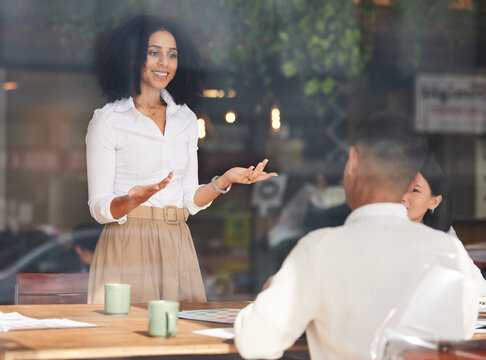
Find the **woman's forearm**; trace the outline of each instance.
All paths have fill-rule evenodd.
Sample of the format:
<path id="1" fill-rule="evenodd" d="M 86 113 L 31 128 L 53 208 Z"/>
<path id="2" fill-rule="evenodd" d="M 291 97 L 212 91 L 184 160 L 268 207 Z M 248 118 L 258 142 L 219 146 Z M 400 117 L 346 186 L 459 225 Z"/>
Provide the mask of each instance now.
<path id="1" fill-rule="evenodd" d="M 212 184 L 210 183 L 205 185 L 198 188 L 195 193 L 194 198 L 194 202 L 196 206 L 201 207 L 206 205 L 218 197 L 221 193 L 215 190 Z M 226 189 L 227 187 L 231 185 L 231 182 L 226 179 L 224 175 L 217 178 L 215 181 L 217 187 L 222 190 Z"/>
<path id="2" fill-rule="evenodd" d="M 119 219 L 127 214 L 141 204 L 135 198 L 128 195 L 123 195 L 125 196 L 120 196 L 113 199 L 110 205 L 110 210 L 112 215 L 114 219 Z"/>

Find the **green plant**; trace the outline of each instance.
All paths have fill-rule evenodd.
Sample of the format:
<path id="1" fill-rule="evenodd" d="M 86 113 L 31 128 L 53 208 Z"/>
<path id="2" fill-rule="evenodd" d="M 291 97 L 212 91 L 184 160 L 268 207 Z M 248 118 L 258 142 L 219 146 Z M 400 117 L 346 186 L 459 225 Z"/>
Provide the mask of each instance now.
<path id="1" fill-rule="evenodd" d="M 221 12 L 231 14 L 231 28 L 225 40 L 209 54 L 216 65 L 229 63 L 233 81 L 240 78 L 242 85 L 262 90 L 262 100 L 254 107 L 257 114 L 276 99 L 275 86 L 280 77 L 299 80 L 295 91 L 308 100 L 318 117 L 323 116 L 325 99 L 332 94 L 339 83 L 359 78 L 374 54 L 374 37 L 377 30 L 377 11 L 380 7 L 372 0 L 351 1 L 346 0 L 217 0 L 212 10 L 216 15 Z M 412 69 L 419 69 L 422 63 L 423 40 L 432 34 L 448 39 L 449 46 L 456 46 L 461 40 L 461 34 L 456 31 L 459 11 L 452 9 L 457 0 L 390 0 L 389 6 L 381 7 L 381 14 L 392 17 L 391 23 L 398 37 L 406 36 L 410 50 L 401 54 L 403 62 L 411 64 Z M 217 32 L 217 21 L 208 21 L 213 31 Z M 474 5 L 477 12 L 484 1 L 475 0 Z M 220 32 L 224 34 L 226 29 L 220 28 Z M 467 11 L 472 17 L 474 12 Z M 206 14 L 210 19 L 212 14 Z"/>
<path id="2" fill-rule="evenodd" d="M 117 1 L 109 9 L 95 0 L 85 0 L 82 7 L 76 1 L 60 0 L 44 0 L 40 8 L 46 16 L 45 37 L 53 33 L 63 50 L 83 57 L 89 52 L 96 36 L 130 14 L 145 13 L 163 14 L 185 24 L 196 38 L 203 57 L 216 66 L 228 71 L 224 78 L 226 88 L 241 87 L 259 94 L 259 101 L 255 101 L 253 112 L 258 115 L 279 100 L 279 85 L 284 78 L 295 82 L 295 94 L 307 101 L 316 117 L 324 115 L 326 98 L 332 95 L 338 85 L 359 78 L 374 55 L 374 40 L 379 6 L 372 0 L 239 0 L 186 0 L 182 1 L 130 0 Z M 403 54 L 403 60 L 416 69 L 421 66 L 423 39 L 430 33 L 440 34 L 447 38 L 451 47 L 460 42 L 460 34 L 456 31 L 458 11 L 450 10 L 457 0 L 391 0 L 386 12 L 397 24 L 397 36 L 407 36 L 409 50 Z M 473 0 L 477 13 L 484 4 L 484 0 Z"/>
<path id="3" fill-rule="evenodd" d="M 230 70 L 235 75 L 246 74 L 242 81 L 244 85 L 263 89 L 263 101 L 256 105 L 255 112 L 260 113 L 263 107 L 270 105 L 275 99 L 275 84 L 280 77 L 298 79 L 301 91 L 306 98 L 314 100 L 317 115 L 322 115 L 323 107 L 319 105 L 319 99 L 332 93 L 339 79 L 351 79 L 361 74 L 365 63 L 371 54 L 369 46 L 364 47 L 358 9 L 352 1 L 332 0 L 324 1 L 312 0 L 220 0 L 218 5 L 226 13 L 231 13 L 234 20 L 231 29 L 231 44 L 227 53 L 223 55 L 217 51 L 212 52 L 212 58 L 215 63 L 231 62 Z M 373 7 L 369 7 L 370 1 L 364 1 L 361 7 L 368 16 L 373 16 Z M 225 43 L 221 50 L 227 49 Z"/>

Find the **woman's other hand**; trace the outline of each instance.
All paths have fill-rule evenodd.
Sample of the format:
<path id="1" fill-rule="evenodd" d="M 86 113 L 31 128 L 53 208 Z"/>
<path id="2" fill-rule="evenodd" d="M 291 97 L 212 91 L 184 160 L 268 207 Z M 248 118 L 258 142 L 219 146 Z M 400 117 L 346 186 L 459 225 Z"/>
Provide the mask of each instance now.
<path id="1" fill-rule="evenodd" d="M 270 173 L 265 172 L 264 169 L 267 163 L 268 163 L 268 159 L 266 159 L 259 163 L 258 163 L 256 167 L 252 166 L 247 168 L 237 167 L 232 168 L 225 172 L 226 173 L 222 176 L 229 184 L 238 183 L 245 184 L 249 184 L 257 182 L 266 180 L 271 177 L 277 176 L 277 173 L 274 172 Z"/>
<path id="2" fill-rule="evenodd" d="M 129 190 L 128 195 L 130 197 L 137 203 L 140 205 L 150 199 L 154 194 L 163 189 L 168 185 L 171 180 L 173 176 L 173 172 L 170 172 L 168 176 L 158 183 L 151 185 L 144 185 L 146 186 L 138 185 L 133 187 Z"/>

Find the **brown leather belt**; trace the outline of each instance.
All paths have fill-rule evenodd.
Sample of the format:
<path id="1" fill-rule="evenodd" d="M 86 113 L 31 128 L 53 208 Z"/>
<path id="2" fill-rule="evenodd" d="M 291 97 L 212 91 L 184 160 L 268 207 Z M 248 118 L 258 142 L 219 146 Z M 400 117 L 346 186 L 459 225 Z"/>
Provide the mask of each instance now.
<path id="1" fill-rule="evenodd" d="M 143 206 L 139 206 L 128 213 L 127 217 L 130 218 L 153 219 L 160 220 L 164 220 L 168 224 L 177 224 L 181 222 L 185 222 L 187 219 L 189 214 L 187 209 L 183 209 L 172 205 L 170 205 L 163 208 Z"/>

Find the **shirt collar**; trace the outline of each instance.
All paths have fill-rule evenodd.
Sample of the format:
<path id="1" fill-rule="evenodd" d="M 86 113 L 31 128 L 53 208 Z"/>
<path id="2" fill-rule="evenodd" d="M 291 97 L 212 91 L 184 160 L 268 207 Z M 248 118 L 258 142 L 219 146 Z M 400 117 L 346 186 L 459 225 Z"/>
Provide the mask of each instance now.
<path id="1" fill-rule="evenodd" d="M 167 103 L 167 113 L 166 111 L 167 117 L 173 114 L 174 113 L 179 109 L 181 105 L 176 104 L 173 99 L 173 98 L 170 94 L 166 89 L 162 89 L 164 90 L 161 90 L 161 96 L 163 100 Z"/>
<path id="2" fill-rule="evenodd" d="M 389 216 L 392 216 L 404 219 L 408 219 L 407 214 L 407 210 L 405 206 L 401 204 L 397 203 L 375 203 L 362 206 L 354 210 L 346 219 L 345 224 L 349 224 L 360 220 L 364 218 Z"/>
<path id="3" fill-rule="evenodd" d="M 178 105 L 174 102 L 173 98 L 167 90 L 163 89 L 161 92 L 161 96 L 163 100 L 167 103 L 167 115 L 171 114 L 175 112 L 179 109 L 180 105 Z M 115 110 L 119 112 L 124 112 L 131 108 L 135 108 L 133 97 L 127 97 L 129 98 L 124 98 L 120 100 L 116 101 Z"/>
<path id="4" fill-rule="evenodd" d="M 123 112 L 133 107 L 134 108 L 135 107 L 134 104 L 132 96 L 127 98 L 124 98 L 116 101 L 114 104 L 114 110 L 118 112 Z"/>

